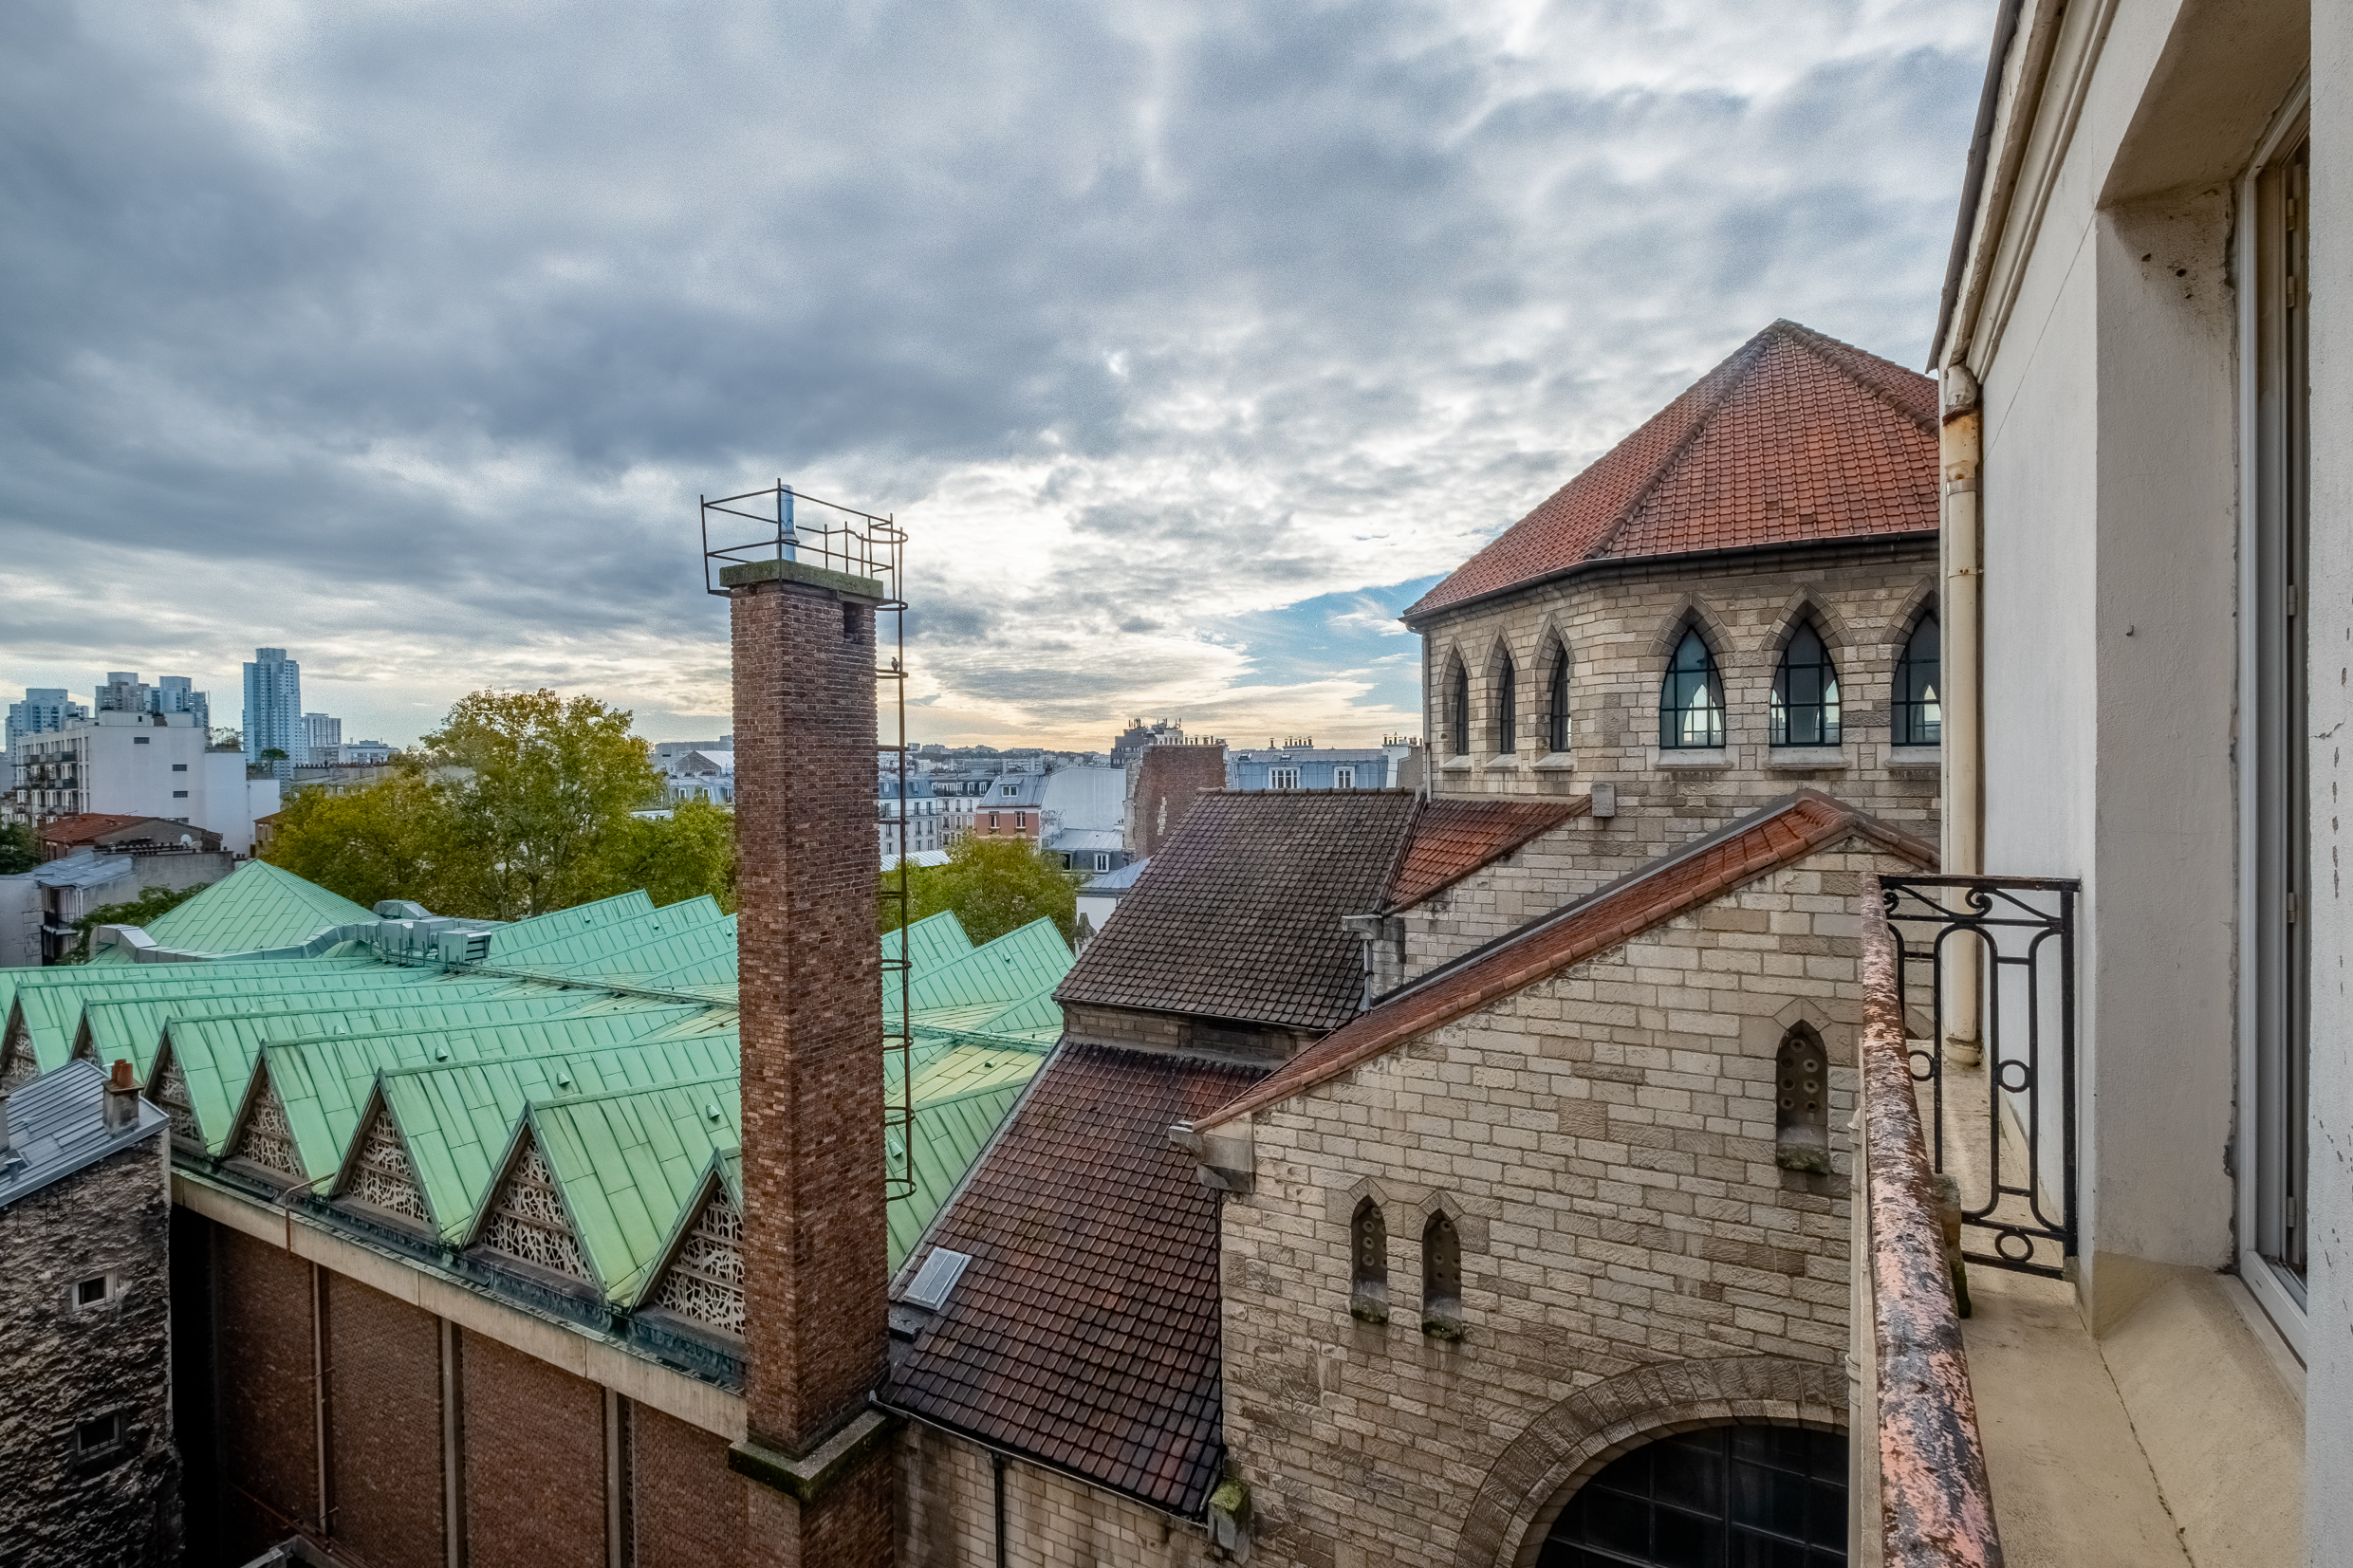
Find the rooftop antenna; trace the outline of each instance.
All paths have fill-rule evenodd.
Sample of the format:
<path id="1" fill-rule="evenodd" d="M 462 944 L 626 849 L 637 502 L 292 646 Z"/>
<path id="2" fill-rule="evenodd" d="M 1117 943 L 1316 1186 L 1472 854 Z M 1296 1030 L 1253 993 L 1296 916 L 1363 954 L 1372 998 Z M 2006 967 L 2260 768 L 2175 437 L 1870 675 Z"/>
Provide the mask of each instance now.
<path id="1" fill-rule="evenodd" d="M 794 521 L 795 495 L 793 489 L 779 478 L 777 485 L 777 528 L 784 560 L 797 561 L 797 536 Z"/>

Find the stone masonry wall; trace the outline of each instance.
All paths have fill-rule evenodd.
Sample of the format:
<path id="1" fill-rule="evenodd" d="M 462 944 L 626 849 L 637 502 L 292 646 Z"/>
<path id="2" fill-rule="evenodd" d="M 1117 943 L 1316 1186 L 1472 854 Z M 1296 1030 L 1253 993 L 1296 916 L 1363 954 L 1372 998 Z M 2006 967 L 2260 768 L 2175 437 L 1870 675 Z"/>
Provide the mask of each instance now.
<path id="1" fill-rule="evenodd" d="M 98 1563 L 167 1564 L 177 1560 L 180 1523 L 179 1473 L 169 1408 L 168 1200 L 164 1184 L 163 1136 L 159 1134 L 0 1209 L 0 1564 Z M 77 1428 L 110 1414 L 120 1415 L 124 1433 L 117 1445 L 84 1454 L 76 1450 Z M 118 1291 L 104 1305 L 77 1309 L 72 1301 L 77 1282 L 110 1274 Z"/>
<path id="2" fill-rule="evenodd" d="M 1012 1568 L 1181 1568 L 1217 1561 L 1204 1528 L 1060 1474 L 1014 1460 L 1006 1465 L 1006 1563 Z M 988 1451 L 930 1427 L 910 1423 L 898 1440 L 904 1503 L 899 1530 L 900 1568 L 955 1568 L 995 1562 L 994 1479 Z"/>
<path id="3" fill-rule="evenodd" d="M 1576 794 L 1606 782 L 1617 790 L 1617 817 L 1579 822 L 1594 870 L 1614 876 L 1807 784 L 1894 822 L 1934 823 L 1938 787 L 1935 748 L 1891 756 L 1889 702 L 1894 665 L 1918 609 L 1935 590 L 1936 545 L 1930 542 L 1877 544 L 1695 569 L 1669 559 L 1547 582 L 1437 617 L 1423 625 L 1425 727 L 1432 740 L 1433 793 L 1439 796 Z M 1813 614 L 1840 674 L 1843 743 L 1837 752 L 1775 752 L 1768 743 L 1771 686 L 1781 650 L 1802 610 Z M 1727 744 L 1721 754 L 1662 751 L 1657 747 L 1660 681 L 1686 619 L 1696 619 L 1716 658 L 1725 688 Z M 1571 655 L 1571 746 L 1566 756 L 1542 756 L 1554 639 Z M 1515 664 L 1519 747 L 1511 757 L 1497 757 L 1495 718 L 1502 648 Z M 1453 756 L 1447 704 L 1456 657 L 1468 672 L 1473 720 L 1470 756 Z"/>
<path id="4" fill-rule="evenodd" d="M 1610 878 L 1595 862 L 1593 827 L 1586 818 L 1573 818 L 1399 913 L 1405 930 L 1404 962 L 1393 972 L 1395 986 L 1416 979 L 1432 968 L 1588 894 Z"/>
<path id="5" fill-rule="evenodd" d="M 1227 1439 L 1255 1496 L 1258 1560 L 1320 1568 L 1449 1563 L 1474 1496 L 1504 1448 L 1544 1413 L 1594 1383 L 1656 1365 L 1759 1356 L 1796 1367 L 1836 1368 L 1847 1343 L 1847 1121 L 1854 1109 L 1859 877 L 1899 864 L 1850 839 L 1255 1116 L 1256 1190 L 1225 1206 L 1224 1347 Z M 1832 1174 L 1785 1171 L 1775 1163 L 1774 1054 L 1788 1028 L 1804 1020 L 1830 1052 Z M 1451 1344 L 1422 1332 L 1420 1242 L 1430 1215 L 1452 1216 L 1462 1244 L 1462 1341 Z M 1366 1195 L 1384 1208 L 1391 1321 L 1375 1327 L 1351 1317 L 1350 1219 Z"/>

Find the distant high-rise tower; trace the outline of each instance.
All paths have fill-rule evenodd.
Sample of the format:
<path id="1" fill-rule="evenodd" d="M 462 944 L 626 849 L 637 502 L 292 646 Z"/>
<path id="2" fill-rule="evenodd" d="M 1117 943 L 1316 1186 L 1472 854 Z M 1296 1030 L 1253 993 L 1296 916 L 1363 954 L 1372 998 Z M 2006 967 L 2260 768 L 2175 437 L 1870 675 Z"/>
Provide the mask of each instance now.
<path id="1" fill-rule="evenodd" d="M 35 734 L 62 730 L 68 721 L 88 717 L 89 710 L 77 702 L 71 701 L 66 689 L 28 689 L 23 701 L 8 705 L 5 721 L 5 731 L 0 731 L 7 752 L 14 754 L 22 738 Z"/>
<path id="2" fill-rule="evenodd" d="M 257 660 L 244 665 L 244 752 L 249 764 L 261 762 L 264 750 L 278 749 L 287 760 L 278 769 L 282 777 L 294 762 L 306 759 L 306 736 L 302 716 L 299 664 L 287 658 L 284 648 L 257 648 Z"/>
<path id="3" fill-rule="evenodd" d="M 342 722 L 341 718 L 323 713 L 303 714 L 305 749 L 295 760 L 314 765 L 332 765 L 340 762 Z"/>
<path id="4" fill-rule="evenodd" d="M 106 684 L 95 690 L 95 710 L 101 712 L 146 712 L 152 710 L 153 689 L 141 683 L 136 672 L 115 672 L 107 673 Z"/>
<path id="5" fill-rule="evenodd" d="M 183 676 L 158 677 L 150 698 L 148 710 L 166 713 L 186 713 L 192 716 L 195 727 L 210 734 L 209 693 L 193 690 L 192 678 Z"/>

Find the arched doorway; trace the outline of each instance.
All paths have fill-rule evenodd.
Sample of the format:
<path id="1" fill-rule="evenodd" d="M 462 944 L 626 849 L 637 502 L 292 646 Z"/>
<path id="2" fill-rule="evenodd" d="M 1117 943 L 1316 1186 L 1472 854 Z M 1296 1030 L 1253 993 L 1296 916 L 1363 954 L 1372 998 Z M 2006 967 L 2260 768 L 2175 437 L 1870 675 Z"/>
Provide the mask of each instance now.
<path id="1" fill-rule="evenodd" d="M 1846 1440 L 1843 1434 L 1792 1426 L 1722 1425 L 1698 1428 L 1651 1441 L 1615 1459 L 1578 1488 L 1558 1516 L 1537 1559 L 1537 1568 L 1844 1568 L 1847 1524 Z"/>

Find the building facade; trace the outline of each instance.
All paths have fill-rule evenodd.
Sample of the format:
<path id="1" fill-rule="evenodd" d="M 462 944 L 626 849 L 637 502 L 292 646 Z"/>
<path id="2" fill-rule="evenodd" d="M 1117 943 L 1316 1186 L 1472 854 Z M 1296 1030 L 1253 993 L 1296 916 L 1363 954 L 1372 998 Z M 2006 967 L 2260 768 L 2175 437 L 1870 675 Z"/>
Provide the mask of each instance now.
<path id="1" fill-rule="evenodd" d="M 180 1478 L 171 1403 L 169 1204 L 163 1114 L 141 1100 L 126 1068 L 114 1082 L 88 1061 L 70 1061 L 0 1095 L 0 1254 L 9 1261 L 0 1274 L 0 1381 L 8 1390 L 6 1418 L 0 1420 L 0 1549 L 17 1562 L 102 1561 L 164 1568 L 180 1560 Z"/>
<path id="2" fill-rule="evenodd" d="M 1394 776 L 1394 758 L 1386 748 L 1317 747 L 1308 740 L 1303 744 L 1245 749 L 1228 749 L 1226 787 L 1243 790 L 1272 789 L 1381 789 L 1399 785 L 1402 781 Z"/>
<path id="3" fill-rule="evenodd" d="M 278 808 L 278 781 L 249 778 L 246 764 L 236 753 L 213 750 L 190 714 L 109 710 L 74 723 L 63 730 L 30 739 L 10 759 L 11 784 L 3 807 L 10 820 L 37 825 L 89 813 L 181 821 L 217 836 L 227 852 L 242 856 L 251 849 L 253 820 Z"/>
<path id="4" fill-rule="evenodd" d="M 1936 387 L 1925 377 L 1786 322 L 1757 337 L 1404 612 L 1424 639 L 1424 696 L 1433 797 L 1594 795 L 1592 855 L 1617 870 L 1628 870 L 1801 785 L 1824 789 L 1889 821 L 1933 823 L 1937 810 Z"/>
<path id="5" fill-rule="evenodd" d="M 89 710 L 82 704 L 72 701 L 66 689 L 27 689 L 24 700 L 9 705 L 6 718 L 5 749 L 11 760 L 17 753 L 20 742 L 24 737 L 63 729 L 68 722 L 88 717 Z"/>
<path id="6" fill-rule="evenodd" d="M 283 648 L 257 648 L 255 660 L 244 665 L 243 746 L 247 763 L 260 765 L 265 751 L 280 750 L 288 764 L 307 760 L 307 740 L 302 714 L 299 662 L 288 659 Z"/>
<path id="7" fill-rule="evenodd" d="M 339 764 L 342 760 L 342 719 L 324 713 L 304 713 L 301 720 L 302 747 L 294 760 L 315 766 Z"/>

